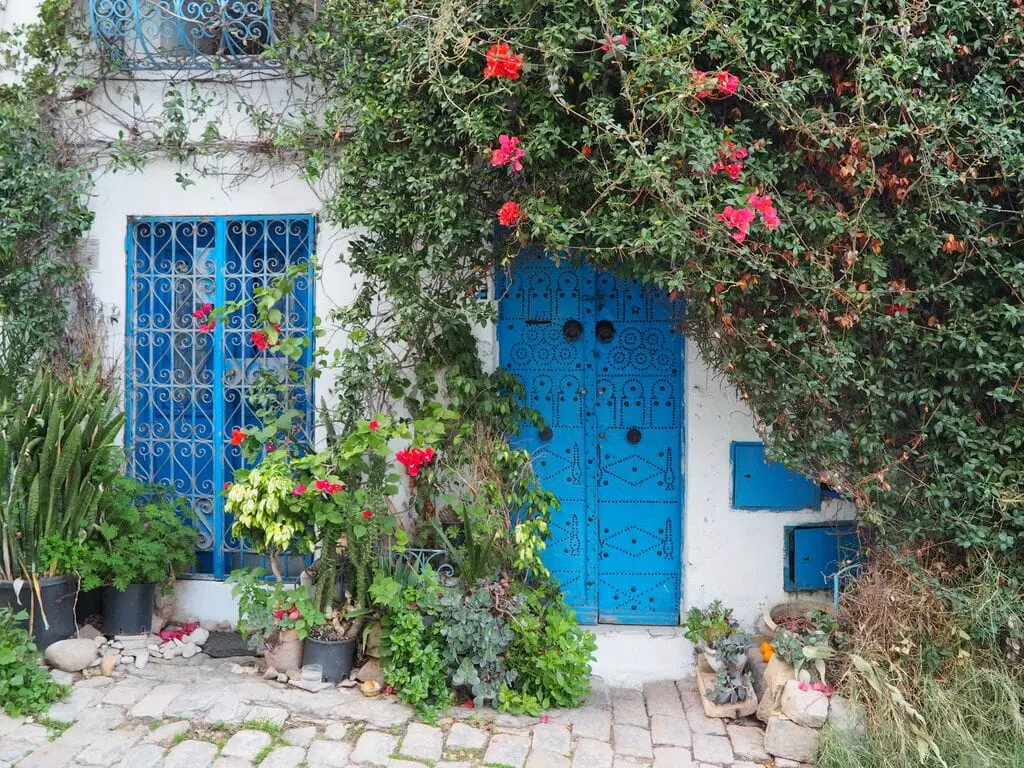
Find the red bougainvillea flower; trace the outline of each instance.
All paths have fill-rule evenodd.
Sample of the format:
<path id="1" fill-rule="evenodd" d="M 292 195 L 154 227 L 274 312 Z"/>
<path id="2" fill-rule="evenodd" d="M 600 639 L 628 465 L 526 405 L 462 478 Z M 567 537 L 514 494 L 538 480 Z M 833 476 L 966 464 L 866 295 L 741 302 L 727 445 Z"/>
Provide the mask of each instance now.
<path id="1" fill-rule="evenodd" d="M 238 446 L 247 438 L 247 433 L 237 427 L 233 429 L 231 435 L 231 444 L 234 446 Z"/>
<path id="2" fill-rule="evenodd" d="M 378 420 L 375 419 L 368 422 L 368 429 L 375 430 L 379 429 L 380 425 Z"/>
<path id="3" fill-rule="evenodd" d="M 738 77 L 729 73 L 728 71 L 722 71 L 717 73 L 716 77 L 718 89 L 722 94 L 731 95 L 735 93 L 739 86 L 740 82 Z"/>
<path id="4" fill-rule="evenodd" d="M 367 509 L 363 511 L 362 515 L 364 519 L 368 520 L 372 518 L 373 517 L 373 513 L 371 510 Z"/>
<path id="5" fill-rule="evenodd" d="M 269 345 L 268 336 L 262 331 L 253 331 L 250 336 L 252 342 L 256 349 L 261 352 L 266 350 Z"/>
<path id="6" fill-rule="evenodd" d="M 719 159 L 710 166 L 708 170 L 713 174 L 723 171 L 733 180 L 738 180 L 744 166 L 743 161 L 748 155 L 748 150 L 744 147 L 737 147 L 734 141 L 724 141 L 718 151 Z"/>
<path id="7" fill-rule="evenodd" d="M 206 318 L 213 309 L 213 305 L 210 303 L 206 303 L 192 312 L 192 317 L 198 319 L 202 319 Z"/>
<path id="8" fill-rule="evenodd" d="M 216 320 L 210 320 L 209 322 L 203 323 L 198 326 L 198 330 L 202 332 L 211 332 L 215 329 L 216 325 Z"/>
<path id="9" fill-rule="evenodd" d="M 623 33 L 606 38 L 600 49 L 605 52 L 610 52 L 615 45 L 627 46 L 628 39 L 626 34 Z"/>
<path id="10" fill-rule="evenodd" d="M 777 211 L 774 206 L 770 196 L 759 196 L 752 192 L 748 197 L 748 204 L 761 214 L 763 222 L 768 229 L 773 231 L 779 228 L 780 222 Z"/>
<path id="11" fill-rule="evenodd" d="M 514 226 L 518 223 L 522 216 L 521 206 L 517 203 L 509 200 L 500 207 L 497 214 L 499 223 L 503 226 Z"/>
<path id="12" fill-rule="evenodd" d="M 730 228 L 737 230 L 731 234 L 733 239 L 740 243 L 744 242 L 748 234 L 750 225 L 755 219 L 756 215 L 753 209 L 747 207 L 736 209 L 732 206 L 726 206 L 721 213 L 716 213 L 715 218 L 726 223 Z"/>
<path id="13" fill-rule="evenodd" d="M 515 80 L 519 78 L 522 67 L 522 57 L 511 52 L 508 44 L 500 43 L 491 46 L 486 53 L 486 65 L 483 73 L 485 78 L 501 78 Z"/>
<path id="14" fill-rule="evenodd" d="M 307 490 L 307 486 L 303 484 L 299 484 L 294 487 L 292 494 L 295 496 L 299 496 L 303 494 Z"/>
<path id="15" fill-rule="evenodd" d="M 320 479 L 315 482 L 315 489 L 331 494 L 338 493 L 344 489 L 344 485 L 340 483 L 334 483 L 326 479 Z"/>
<path id="16" fill-rule="evenodd" d="M 326 491 L 330 485 L 330 481 L 324 479 L 320 479 L 315 482 L 315 487 L 317 490 Z"/>
<path id="17" fill-rule="evenodd" d="M 498 167 L 507 165 L 511 165 L 513 171 L 523 171 L 523 166 L 520 160 L 524 155 L 524 151 L 520 146 L 521 141 L 519 137 L 511 136 L 502 133 L 498 138 L 499 147 L 492 150 L 491 161 L 492 167 Z"/>
<path id="18" fill-rule="evenodd" d="M 230 490 L 232 483 L 228 482 L 225 482 L 222 487 L 223 490 L 226 491 Z"/>
<path id="19" fill-rule="evenodd" d="M 901 313 L 905 313 L 909 310 L 906 304 L 892 304 L 886 308 L 886 313 L 891 316 Z"/>
<path id="20" fill-rule="evenodd" d="M 434 449 L 428 447 L 425 449 L 413 448 L 396 452 L 396 460 L 405 466 L 409 476 L 415 477 L 419 474 L 421 466 L 432 461 L 435 455 Z"/>
<path id="21" fill-rule="evenodd" d="M 592 153 L 592 147 L 588 145 L 584 145 L 581 149 L 581 153 L 585 158 L 589 158 Z"/>

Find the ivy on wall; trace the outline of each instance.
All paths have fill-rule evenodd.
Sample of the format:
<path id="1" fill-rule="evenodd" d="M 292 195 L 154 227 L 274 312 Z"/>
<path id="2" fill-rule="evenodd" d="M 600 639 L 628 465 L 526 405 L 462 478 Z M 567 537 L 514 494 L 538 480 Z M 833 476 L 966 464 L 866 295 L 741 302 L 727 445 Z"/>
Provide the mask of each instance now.
<path id="1" fill-rule="evenodd" d="M 867 6 L 851 1 L 771 5 L 740 0 L 713 3 L 427 0 L 374 3 L 327 0 L 308 35 L 291 43 L 296 66 L 328 95 L 324 110 L 278 143 L 303 154 L 308 175 L 335 179 L 326 209 L 341 225 L 359 228 L 348 261 L 366 280 L 359 299 L 341 320 L 369 335 L 378 352 L 401 349 L 374 380 L 392 393 L 437 388 L 437 370 L 461 366 L 464 382 L 482 382 L 471 328 L 486 312 L 473 296 L 494 265 L 505 265 L 525 242 L 620 269 L 687 297 L 687 332 L 757 413 L 775 455 L 810 469 L 861 502 L 869 519 L 902 534 L 1009 552 L 1024 544 L 1024 300 L 1024 257 L 1020 237 L 1024 136 L 1020 126 L 1023 34 L 1020 4 L 991 0 Z"/>

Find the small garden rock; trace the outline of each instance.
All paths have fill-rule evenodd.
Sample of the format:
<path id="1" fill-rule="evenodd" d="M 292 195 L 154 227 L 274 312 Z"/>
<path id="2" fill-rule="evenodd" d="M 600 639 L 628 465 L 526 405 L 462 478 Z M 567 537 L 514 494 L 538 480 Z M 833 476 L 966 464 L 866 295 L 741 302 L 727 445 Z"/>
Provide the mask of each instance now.
<path id="1" fill-rule="evenodd" d="M 797 681 L 788 681 L 784 687 L 781 699 L 781 709 L 784 715 L 797 724 L 810 728 L 821 728 L 827 719 L 829 708 L 829 699 L 822 693 L 811 689 L 803 690 Z"/>
<path id="2" fill-rule="evenodd" d="M 56 642 L 47 647 L 44 653 L 45 660 L 52 666 L 66 672 L 78 672 L 90 666 L 97 658 L 97 645 L 90 639 L 69 639 Z"/>
<path id="3" fill-rule="evenodd" d="M 819 737 L 819 731 L 799 725 L 780 714 L 776 714 L 769 717 L 765 734 L 765 749 L 773 756 L 786 758 L 800 762 L 811 762 L 814 758 L 817 749 Z"/>

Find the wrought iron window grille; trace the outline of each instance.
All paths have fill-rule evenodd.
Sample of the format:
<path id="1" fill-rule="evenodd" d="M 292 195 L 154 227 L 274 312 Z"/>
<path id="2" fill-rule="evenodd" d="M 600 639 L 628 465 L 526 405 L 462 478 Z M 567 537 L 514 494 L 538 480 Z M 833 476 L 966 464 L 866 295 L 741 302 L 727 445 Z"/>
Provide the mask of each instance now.
<path id="1" fill-rule="evenodd" d="M 129 70 L 193 69 L 198 70 L 233 69 L 263 69 L 276 66 L 276 62 L 260 54 L 275 41 L 271 0 L 88 0 L 89 17 L 93 35 L 100 50 L 117 67 Z"/>

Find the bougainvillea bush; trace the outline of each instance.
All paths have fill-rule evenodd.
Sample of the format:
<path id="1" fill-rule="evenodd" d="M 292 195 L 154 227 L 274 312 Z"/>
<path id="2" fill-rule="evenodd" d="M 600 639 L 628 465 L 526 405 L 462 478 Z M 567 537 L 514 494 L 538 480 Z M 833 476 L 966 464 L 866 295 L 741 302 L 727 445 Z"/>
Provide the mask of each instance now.
<path id="1" fill-rule="evenodd" d="M 346 322 L 366 326 L 386 292 L 388 323 L 372 340 L 379 351 L 393 344 L 417 361 L 380 379 L 393 390 L 435 389 L 435 370 L 474 351 L 471 325 L 489 309 L 474 296 L 494 266 L 506 265 L 523 243 L 540 243 L 569 258 L 581 255 L 670 289 L 687 300 L 686 331 L 759 416 L 775 455 L 808 468 L 861 503 L 869 519 L 896 533 L 1009 553 L 1024 545 L 1024 263 L 1020 214 L 1024 165 L 1021 90 L 1024 85 L 1024 13 L 1017 2 L 948 0 L 926 4 L 696 2 L 617 3 L 449 0 L 327 0 L 310 35 L 290 43 L 293 59 L 326 93 L 324 116 L 279 139 L 305 152 L 307 173 L 333 180 L 329 214 L 364 233 L 353 240 L 350 261 L 368 279 Z"/>

